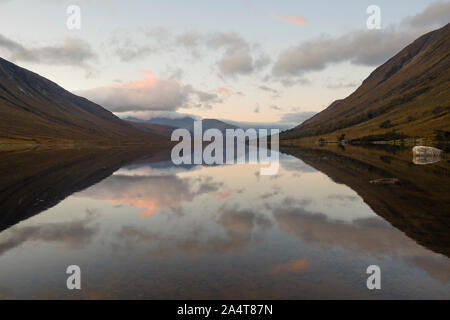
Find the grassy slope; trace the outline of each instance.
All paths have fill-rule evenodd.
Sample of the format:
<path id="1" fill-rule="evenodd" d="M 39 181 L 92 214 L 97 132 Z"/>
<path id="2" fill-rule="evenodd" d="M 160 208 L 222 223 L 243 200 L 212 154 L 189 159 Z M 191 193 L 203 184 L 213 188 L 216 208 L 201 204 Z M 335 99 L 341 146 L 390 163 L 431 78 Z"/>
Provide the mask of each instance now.
<path id="1" fill-rule="evenodd" d="M 346 139 L 353 139 L 371 135 L 384 134 L 394 129 L 411 137 L 433 137 L 436 130 L 450 131 L 450 70 L 450 23 L 442 28 L 422 36 L 373 72 L 354 93 L 345 99 L 336 101 L 323 111 L 295 128 L 281 135 L 281 139 L 295 139 L 313 141 L 323 138 L 328 141 L 336 141 L 340 135 L 345 134 Z M 379 126 L 389 120 L 391 124 L 387 129 Z"/>

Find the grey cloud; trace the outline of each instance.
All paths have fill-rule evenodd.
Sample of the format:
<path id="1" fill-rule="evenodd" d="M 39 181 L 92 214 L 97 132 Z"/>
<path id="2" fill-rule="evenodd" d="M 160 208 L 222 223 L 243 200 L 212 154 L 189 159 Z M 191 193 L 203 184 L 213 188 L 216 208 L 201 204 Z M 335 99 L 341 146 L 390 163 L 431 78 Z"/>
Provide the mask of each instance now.
<path id="1" fill-rule="evenodd" d="M 355 64 L 373 66 L 379 65 L 384 62 L 396 52 L 409 43 L 415 37 L 406 32 L 376 31 L 356 31 L 337 38 L 332 38 L 325 36 L 309 41 L 288 49 L 281 53 L 272 70 L 273 75 L 280 77 L 285 76 L 300 76 L 307 72 L 324 70 L 329 64 L 350 61 Z"/>
<path id="2" fill-rule="evenodd" d="M 281 116 L 280 123 L 284 123 L 298 125 L 307 120 L 316 114 L 316 112 L 310 111 L 305 111 L 301 112 L 295 112 L 287 113 Z"/>
<path id="3" fill-rule="evenodd" d="M 447 282 L 450 278 L 449 268 L 450 264 L 447 258 L 429 251 L 421 246 L 385 221 L 380 218 L 359 218 L 350 223 L 331 220 L 323 214 L 310 212 L 300 208 L 283 206 L 282 208 L 273 208 L 274 216 L 281 229 L 289 235 L 315 245 L 323 247 L 338 247 L 366 254 L 377 255 L 403 256 L 405 261 L 422 269 L 439 282 Z"/>
<path id="4" fill-rule="evenodd" d="M 97 213 L 87 210 L 87 214 L 85 218 L 69 222 L 55 223 L 51 223 L 35 226 L 13 227 L 0 236 L 0 255 L 1 255 L 10 250 L 17 247 L 26 242 L 50 242 L 64 245 L 66 249 L 72 250 L 75 249 L 80 249 L 87 245 L 98 232 L 99 231 L 98 227 L 90 225 L 97 217 Z"/>
<path id="5" fill-rule="evenodd" d="M 448 23 L 450 16 L 450 2 L 446 1 L 436 1 L 430 5 L 422 12 L 416 15 L 407 21 L 411 26 L 418 27 L 427 27 L 431 26 L 438 27 Z"/>
<path id="6" fill-rule="evenodd" d="M 206 45 L 211 48 L 215 49 L 219 49 L 223 48 L 225 51 L 221 59 L 217 63 L 219 69 L 224 76 L 229 75 L 233 76 L 241 74 L 242 75 L 249 74 L 255 71 L 258 71 L 265 67 L 270 61 L 270 59 L 262 53 L 260 52 L 258 56 L 254 52 L 255 47 L 252 47 L 249 42 L 248 42 L 236 33 L 230 32 L 232 33 L 214 33 L 206 36 Z"/>
<path id="7" fill-rule="evenodd" d="M 239 251 L 247 245 L 252 239 L 252 234 L 256 227 L 265 230 L 272 226 L 272 221 L 266 217 L 249 210 L 233 208 L 225 208 L 223 207 L 219 209 L 219 216 L 217 222 L 224 230 L 225 236 L 218 234 L 208 234 L 200 227 L 194 228 L 195 232 L 188 233 L 188 236 L 180 239 L 164 236 L 164 234 L 152 231 L 147 229 L 134 226 L 123 226 L 117 235 L 129 248 L 138 243 L 149 243 L 150 239 L 152 244 L 157 250 L 149 250 L 152 256 L 159 253 L 164 253 L 163 257 L 166 258 L 175 254 L 180 250 L 185 253 L 193 256 L 213 254 L 222 254 Z"/>
<path id="8" fill-rule="evenodd" d="M 224 33 L 220 32 L 208 34 L 205 36 L 206 44 L 207 46 L 214 49 L 225 48 L 228 53 L 232 53 L 238 51 L 247 50 L 250 48 L 250 44 L 243 38 L 235 32 Z"/>
<path id="9" fill-rule="evenodd" d="M 244 75 L 253 73 L 261 70 L 270 63 L 270 59 L 264 55 L 259 55 L 261 56 L 255 58 L 250 51 L 242 51 L 244 52 L 231 53 L 229 52 L 225 53 L 221 60 L 217 62 L 219 69 L 223 75 L 228 76 Z"/>
<path id="10" fill-rule="evenodd" d="M 166 29 L 162 28 L 153 28 L 148 30 L 142 31 L 145 37 L 153 42 L 146 42 L 146 45 L 138 45 L 126 36 L 121 41 L 116 35 L 109 40 L 115 47 L 115 54 L 123 61 L 128 61 L 143 57 L 149 54 L 164 52 L 165 53 L 179 49 L 186 49 L 190 51 L 191 55 L 197 59 L 202 54 L 208 51 L 214 51 L 215 54 L 221 56 L 215 63 L 222 75 L 229 76 L 245 75 L 262 69 L 270 63 L 270 60 L 257 45 L 253 45 L 237 33 L 233 32 L 224 32 L 202 33 L 196 30 L 189 30 L 179 34 L 173 34 Z"/>
<path id="11" fill-rule="evenodd" d="M 133 45 L 121 46 L 117 48 L 116 49 L 115 51 L 116 55 L 120 58 L 120 60 L 124 62 L 128 62 L 136 59 L 144 57 L 150 54 L 156 53 L 158 51 L 157 50 L 148 46 L 140 46 L 135 44 Z"/>
<path id="12" fill-rule="evenodd" d="M 239 53 L 226 55 L 218 62 L 219 70 L 224 74 L 249 74 L 254 70 L 252 57 L 246 52 Z"/>
<path id="13" fill-rule="evenodd" d="M 2 49 L 10 54 L 9 59 L 13 61 L 20 61 L 47 64 L 63 64 L 81 67 L 87 69 L 91 69 L 88 63 L 90 61 L 96 60 L 97 56 L 88 42 L 78 38 L 66 38 L 60 44 L 37 47 L 32 47 L 28 48 L 19 43 L 12 40 L 0 34 L 0 49 Z"/>
<path id="14" fill-rule="evenodd" d="M 175 43 L 180 46 L 188 48 L 195 48 L 201 45 L 201 43 L 203 39 L 203 37 L 201 33 L 195 30 L 191 30 L 183 33 L 177 36 L 176 35 Z"/>
<path id="15" fill-rule="evenodd" d="M 308 165 L 302 161 L 296 158 L 288 157 L 281 162 L 280 162 L 284 170 L 290 171 L 298 173 L 304 173 L 317 172 L 317 170 L 311 166 Z M 284 199 L 287 201 L 289 200 Z"/>
<path id="16" fill-rule="evenodd" d="M 167 50 L 171 45 L 173 35 L 170 31 L 162 27 L 156 28 L 140 28 L 138 34 L 142 36 L 141 41 L 137 41 L 135 37 L 130 35 L 131 33 L 120 30 L 116 31 L 110 38 L 108 42 L 116 56 L 123 62 L 128 62 L 139 59 L 144 58 L 149 55 L 156 54 L 167 51 Z"/>
<path id="17" fill-rule="evenodd" d="M 332 200 L 347 201 L 355 201 L 359 199 L 357 196 L 344 195 L 340 194 L 329 194 L 327 198 Z"/>
<path id="18" fill-rule="evenodd" d="M 210 93 L 202 91 L 197 90 L 195 89 L 191 86 L 187 86 L 187 92 L 188 92 L 197 96 L 199 101 L 199 102 L 208 104 L 213 103 L 221 103 L 221 99 L 219 97 L 216 93 Z"/>
<path id="19" fill-rule="evenodd" d="M 268 92 L 272 94 L 272 98 L 276 98 L 280 97 L 280 92 L 277 90 L 269 87 L 265 85 L 260 85 L 258 88 L 264 91 Z M 279 108 L 276 110 L 280 110 Z"/>
<path id="20" fill-rule="evenodd" d="M 251 241 L 253 229 L 257 226 L 261 228 L 266 229 L 272 226 L 272 222 L 264 216 L 255 214 L 253 211 L 232 209 L 226 209 L 222 208 L 219 222 L 222 226 L 227 234 L 227 238 L 219 238 L 209 239 L 210 246 L 214 248 L 214 250 L 222 253 L 231 252 L 235 252 L 246 246 Z"/>
<path id="21" fill-rule="evenodd" d="M 296 78 L 308 72 L 324 70 L 330 64 L 348 61 L 357 65 L 375 66 L 380 65 L 422 34 L 448 22 L 450 7 L 450 2 L 438 2 L 432 4 L 421 13 L 411 18 L 406 18 L 398 25 L 380 30 L 361 30 L 349 32 L 339 37 L 334 38 L 327 36 L 322 36 L 289 48 L 281 53 L 273 67 L 272 74 L 276 77 L 283 79 Z"/>
<path id="22" fill-rule="evenodd" d="M 173 36 L 171 31 L 163 27 L 157 27 L 149 29 L 147 28 L 143 30 L 143 34 L 148 38 L 151 38 L 156 40 L 160 46 L 164 46 L 168 44 L 169 44 L 172 39 Z"/>
<path id="23" fill-rule="evenodd" d="M 297 237 L 303 240 L 316 245 L 326 247 L 341 247 L 346 249 L 373 254 L 412 255 L 410 256 L 427 254 L 427 251 L 405 235 L 378 218 L 372 218 L 358 219 L 351 223 L 331 220 L 323 214 L 310 212 L 301 208 L 284 208 L 275 209 L 275 218 L 282 230 L 293 237 Z"/>
<path id="24" fill-rule="evenodd" d="M 326 88 L 331 89 L 351 88 L 357 87 L 358 85 L 358 83 L 350 82 L 349 83 L 343 82 L 339 82 L 337 83 L 333 83 L 326 85 Z"/>
<path id="25" fill-rule="evenodd" d="M 424 270 L 434 279 L 442 283 L 446 283 L 450 281 L 450 261 L 446 257 L 442 256 L 417 256 L 412 258 L 409 262 L 415 265 Z"/>

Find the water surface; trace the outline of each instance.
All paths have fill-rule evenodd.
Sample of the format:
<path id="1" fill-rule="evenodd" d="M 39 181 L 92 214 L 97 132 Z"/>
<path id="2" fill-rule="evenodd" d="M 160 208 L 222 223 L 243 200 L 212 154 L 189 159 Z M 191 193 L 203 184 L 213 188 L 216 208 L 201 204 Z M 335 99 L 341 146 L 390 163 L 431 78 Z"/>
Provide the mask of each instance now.
<path id="1" fill-rule="evenodd" d="M 449 163 L 444 160 L 429 166 L 413 165 L 409 150 L 374 150 L 332 147 L 305 149 L 289 149 L 280 154 L 280 170 L 276 176 L 260 176 L 260 165 L 173 166 L 167 153 L 132 152 L 125 150 L 81 151 L 77 150 L 18 152 L 1 153 L 2 181 L 0 185 L 0 298 L 53 298 L 240 299 L 305 299 L 328 298 L 450 299 L 449 218 Z M 66 287 L 66 267 L 73 264 L 80 266 L 82 273 L 82 291 L 69 291 Z M 382 290 L 368 290 L 366 268 L 373 264 L 380 266 L 382 273 Z M 396 185 L 375 185 L 370 179 L 397 177 L 401 182 Z"/>

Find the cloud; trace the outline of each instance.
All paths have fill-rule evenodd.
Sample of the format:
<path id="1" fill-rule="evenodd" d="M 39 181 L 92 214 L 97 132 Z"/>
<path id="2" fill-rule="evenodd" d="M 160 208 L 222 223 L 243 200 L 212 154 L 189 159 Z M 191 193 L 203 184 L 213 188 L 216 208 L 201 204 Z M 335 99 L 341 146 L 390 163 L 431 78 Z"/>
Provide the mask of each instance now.
<path id="1" fill-rule="evenodd" d="M 207 47 L 217 50 L 220 49 L 224 49 L 224 53 L 221 59 L 217 61 L 217 65 L 222 75 L 228 76 L 247 75 L 260 70 L 270 63 L 270 59 L 262 53 L 256 54 L 254 48 L 244 39 L 236 33 L 231 32 L 229 33 L 213 33 L 205 36 L 205 42 Z"/>
<path id="2" fill-rule="evenodd" d="M 217 49 L 224 48 L 229 53 L 246 50 L 250 48 L 250 44 L 243 38 L 235 32 L 214 32 L 216 33 L 211 33 L 204 35 L 204 39 L 206 46 L 213 49 Z"/>
<path id="3" fill-rule="evenodd" d="M 269 87 L 265 85 L 260 85 L 258 88 L 261 90 L 271 93 L 273 98 L 277 98 L 280 97 L 280 92 L 277 90 Z"/>
<path id="4" fill-rule="evenodd" d="M 273 76 L 300 76 L 307 72 L 316 71 L 321 71 L 331 64 L 349 61 L 354 64 L 371 66 L 375 66 L 384 62 L 396 52 L 410 42 L 414 37 L 402 33 L 386 31 L 355 31 L 337 38 L 333 38 L 326 36 L 322 36 L 287 49 L 280 54 L 272 70 Z"/>
<path id="5" fill-rule="evenodd" d="M 302 258 L 295 260 L 288 263 L 284 264 L 277 265 L 274 269 L 275 272 L 302 272 L 309 268 L 310 264 L 311 263 L 307 260 Z"/>
<path id="6" fill-rule="evenodd" d="M 203 35 L 199 32 L 195 30 L 191 30 L 183 33 L 175 37 L 175 43 L 180 46 L 191 49 L 196 48 L 201 45 Z"/>
<path id="7" fill-rule="evenodd" d="M 358 86 L 360 84 L 353 82 L 337 82 L 339 83 L 334 83 L 328 84 L 327 83 L 326 88 L 331 89 L 351 88 L 354 88 Z"/>
<path id="8" fill-rule="evenodd" d="M 221 101 L 217 94 L 200 91 L 189 85 L 182 85 L 179 81 L 172 79 L 157 79 L 152 72 L 144 70 L 139 71 L 146 77 L 144 78 L 121 84 L 115 84 L 105 87 L 99 87 L 87 90 L 76 92 L 114 112 L 137 111 L 173 111 L 179 108 L 192 106 L 210 108 L 212 103 L 220 103 Z"/>
<path id="9" fill-rule="evenodd" d="M 82 39 L 69 37 L 64 39 L 62 42 L 56 45 L 51 45 L 36 47 L 32 47 L 28 48 L 19 43 L 12 40 L 0 34 L 0 49 L 10 54 L 9 55 L 8 60 L 15 61 L 30 62 L 43 64 L 70 65 L 80 67 L 87 69 L 93 69 L 88 63 L 97 59 L 97 57 L 89 43 Z"/>
<path id="10" fill-rule="evenodd" d="M 272 14 L 272 17 L 275 19 L 286 22 L 293 25 L 298 26 L 303 26 L 307 21 L 308 20 L 304 17 L 299 15 L 286 15 Z"/>
<path id="11" fill-rule="evenodd" d="M 88 210 L 87 211 L 86 217 L 69 222 L 53 223 L 44 224 L 36 226 L 13 227 L 0 235 L 0 255 L 27 242 L 42 242 L 63 244 L 67 250 L 81 249 L 87 245 L 99 231 L 98 227 L 90 225 L 98 216 L 95 212 Z"/>
<path id="12" fill-rule="evenodd" d="M 119 112 L 115 112 L 116 115 L 121 118 L 124 119 L 129 117 L 138 119 L 147 120 L 154 118 L 160 117 L 164 118 L 175 119 L 187 117 L 190 117 L 195 119 L 199 119 L 199 117 L 195 115 L 186 113 L 182 113 L 175 111 L 155 111 L 150 110 L 146 111 L 131 111 Z"/>
<path id="13" fill-rule="evenodd" d="M 449 22 L 450 12 L 450 2 L 446 1 L 436 1 L 428 6 L 424 11 L 418 14 L 411 18 L 406 20 L 411 26 L 416 27 L 427 27 L 431 26 L 438 27 L 446 24 Z"/>
<path id="14" fill-rule="evenodd" d="M 231 92 L 228 88 L 221 87 L 217 89 L 217 93 L 218 92 L 222 94 L 228 95 L 232 93 Z"/>
<path id="15" fill-rule="evenodd" d="M 380 255 L 389 253 L 393 255 L 403 255 L 412 256 L 426 254 L 427 251 L 383 220 L 376 218 L 363 218 L 355 220 L 350 224 L 339 221 L 330 220 L 325 214 L 310 212 L 301 208 L 287 207 L 283 208 L 274 208 L 274 216 L 282 231 L 293 237 L 297 237 L 309 243 L 323 247 L 341 247 L 349 250 Z"/>
<path id="16" fill-rule="evenodd" d="M 134 42 L 130 39 L 122 40 L 122 44 L 117 46 L 115 50 L 115 53 L 119 58 L 122 62 L 127 62 L 141 58 L 149 55 L 158 52 L 156 49 L 146 45 L 139 45 Z"/>
<path id="17" fill-rule="evenodd" d="M 159 47 L 168 45 L 172 40 L 173 36 L 173 35 L 171 31 L 164 27 L 156 27 L 152 28 L 146 28 L 140 31 L 148 38 L 155 39 L 158 43 Z"/>
<path id="18" fill-rule="evenodd" d="M 450 2 L 438 2 L 432 4 L 421 13 L 415 16 L 404 19 L 401 23 L 382 30 L 358 30 L 349 32 L 339 37 L 332 37 L 324 35 L 284 50 L 278 57 L 272 69 L 272 75 L 279 78 L 298 77 L 308 72 L 321 71 L 331 64 L 349 61 L 354 65 L 377 66 L 383 63 L 422 34 L 446 23 L 448 19 L 450 7 Z"/>
<path id="19" fill-rule="evenodd" d="M 153 215 L 158 209 L 165 208 L 173 208 L 182 207 L 182 203 L 191 201 L 196 197 L 204 194 L 217 192 L 222 187 L 222 183 L 214 182 L 210 176 L 201 176 L 197 178 L 182 178 L 174 174 L 162 175 L 150 170 L 147 175 L 142 170 L 145 166 L 140 169 L 139 167 L 132 167 L 125 175 L 123 170 L 109 177 L 101 183 L 81 192 L 80 195 L 94 199 L 108 200 L 112 203 L 132 206 L 141 209 L 141 217 Z"/>
<path id="20" fill-rule="evenodd" d="M 222 228 L 225 233 L 215 232 L 210 234 L 200 227 L 196 227 L 194 232 L 190 232 L 180 238 L 168 236 L 161 232 L 155 232 L 145 228 L 133 226 L 123 226 L 117 236 L 120 240 L 119 246 L 125 245 L 131 248 L 139 243 L 152 244 L 154 248 L 148 252 L 152 257 L 163 258 L 168 258 L 175 255 L 180 251 L 191 256 L 212 255 L 234 253 L 238 252 L 247 246 L 250 242 L 254 240 L 253 234 L 256 228 L 266 230 L 272 226 L 272 221 L 262 215 L 258 215 L 252 211 L 236 209 L 229 209 L 221 207 L 219 210 L 218 226 Z"/>
<path id="21" fill-rule="evenodd" d="M 287 113 L 281 116 L 280 123 L 286 123 L 291 124 L 298 125 L 310 118 L 316 114 L 316 112 L 310 111 L 304 111 L 300 112 L 295 112 Z"/>
<path id="22" fill-rule="evenodd" d="M 260 108 L 259 104 L 257 104 L 254 110 L 254 113 L 259 113 L 260 112 Z"/>
<path id="23" fill-rule="evenodd" d="M 223 253 L 230 252 L 236 252 L 246 246 L 252 239 L 252 233 L 255 227 L 266 229 L 272 226 L 272 222 L 263 215 L 258 215 L 252 211 L 239 209 L 231 209 L 221 208 L 220 211 L 221 216 L 220 217 L 219 222 L 222 226 L 227 236 L 226 238 L 213 238 L 208 240 L 210 246 L 214 248 L 214 252 L 219 252 Z"/>
<path id="24" fill-rule="evenodd" d="M 253 67 L 253 60 L 251 56 L 246 52 L 239 53 L 226 55 L 218 62 L 219 70 L 224 74 L 248 74 L 252 72 L 254 68 Z"/>
<path id="25" fill-rule="evenodd" d="M 259 45 L 251 43 L 235 32 L 217 32 L 203 33 L 193 29 L 177 34 L 171 32 L 164 28 L 156 28 L 144 29 L 135 37 L 141 37 L 139 43 L 128 35 L 115 35 L 110 38 L 109 42 L 114 48 L 114 53 L 118 56 L 121 61 L 128 62 L 134 60 L 143 58 L 151 54 L 165 54 L 177 52 L 180 53 L 179 50 L 186 50 L 197 62 L 201 56 L 205 54 L 210 54 L 215 58 L 214 66 L 220 72 L 220 76 L 230 76 L 235 77 L 239 75 L 247 75 L 259 71 L 268 65 L 270 60 L 261 49 Z M 183 56 L 186 56 L 186 52 L 182 52 Z"/>

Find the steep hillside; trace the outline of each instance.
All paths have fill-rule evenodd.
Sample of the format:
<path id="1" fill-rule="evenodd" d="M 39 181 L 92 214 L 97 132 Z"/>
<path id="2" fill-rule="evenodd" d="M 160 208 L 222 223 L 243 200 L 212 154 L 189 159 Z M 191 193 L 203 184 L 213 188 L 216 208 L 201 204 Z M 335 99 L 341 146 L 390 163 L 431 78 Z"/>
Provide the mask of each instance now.
<path id="1" fill-rule="evenodd" d="M 84 98 L 74 95 L 47 79 L 0 58 L 0 143 L 42 143 L 49 144 L 72 143 L 92 144 L 103 143 L 111 144 L 126 143 L 147 143 L 160 144 L 167 140 L 156 135 L 136 129 L 100 106 Z"/>
<path id="2" fill-rule="evenodd" d="M 450 23 L 442 28 L 424 35 L 419 38 L 373 72 L 354 93 L 344 99 L 333 102 L 328 108 L 296 127 L 282 134 L 281 139 L 317 140 L 320 138 L 331 141 L 341 138 L 349 139 L 362 138 L 366 140 L 390 140 L 403 137 L 436 137 L 440 139 L 450 139 Z"/>

